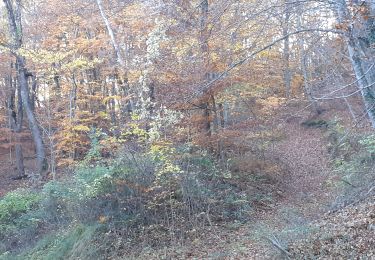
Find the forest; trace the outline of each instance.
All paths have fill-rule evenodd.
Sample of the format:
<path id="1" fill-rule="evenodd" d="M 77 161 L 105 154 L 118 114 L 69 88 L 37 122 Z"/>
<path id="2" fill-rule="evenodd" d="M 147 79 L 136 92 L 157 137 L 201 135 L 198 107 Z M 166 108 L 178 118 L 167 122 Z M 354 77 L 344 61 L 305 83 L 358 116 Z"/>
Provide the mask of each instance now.
<path id="1" fill-rule="evenodd" d="M 0 260 L 131 259 L 375 259 L 375 0 L 1 0 L 0 8 Z"/>

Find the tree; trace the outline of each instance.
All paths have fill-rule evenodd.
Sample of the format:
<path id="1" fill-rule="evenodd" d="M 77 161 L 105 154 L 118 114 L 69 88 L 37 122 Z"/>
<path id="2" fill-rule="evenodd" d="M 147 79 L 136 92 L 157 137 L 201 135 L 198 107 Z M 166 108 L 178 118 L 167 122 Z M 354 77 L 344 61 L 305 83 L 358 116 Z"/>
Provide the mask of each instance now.
<path id="1" fill-rule="evenodd" d="M 359 90 L 362 96 L 366 109 L 366 113 L 368 114 L 371 124 L 375 129 L 375 82 L 374 57 L 371 47 L 372 37 L 374 30 L 373 17 L 374 13 L 372 7 L 373 5 L 369 6 L 367 1 L 364 1 L 362 5 L 354 4 L 354 5 L 360 15 L 358 20 L 351 16 L 347 4 L 345 0 L 336 0 L 336 10 L 340 27 L 343 27 L 345 34 L 344 34 L 349 55 L 358 84 Z M 368 15 L 370 18 L 365 19 L 364 15 Z"/>
<path id="2" fill-rule="evenodd" d="M 21 0 L 16 0 L 15 4 L 10 0 L 3 0 L 7 11 L 9 34 L 11 38 L 9 45 L 11 53 L 15 56 L 16 64 L 20 96 L 22 100 L 23 108 L 24 108 L 33 137 L 36 149 L 37 163 L 37 169 L 40 174 L 44 174 L 47 170 L 47 166 L 45 150 L 43 143 L 42 137 L 34 112 L 30 103 L 28 80 L 30 73 L 26 70 L 25 58 L 18 52 L 21 50 L 23 41 L 22 16 L 22 7 Z"/>

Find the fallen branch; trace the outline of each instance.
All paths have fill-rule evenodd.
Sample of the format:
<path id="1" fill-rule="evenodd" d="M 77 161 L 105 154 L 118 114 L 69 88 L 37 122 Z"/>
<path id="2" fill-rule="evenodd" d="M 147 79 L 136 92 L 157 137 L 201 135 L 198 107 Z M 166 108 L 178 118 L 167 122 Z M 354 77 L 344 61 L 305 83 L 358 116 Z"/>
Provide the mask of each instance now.
<path id="1" fill-rule="evenodd" d="M 279 250 L 285 255 L 287 259 L 292 259 L 290 258 L 291 254 L 291 253 L 286 250 L 280 243 L 278 239 L 277 239 L 275 235 L 272 235 L 271 239 L 270 237 L 265 237 L 269 242 Z"/>

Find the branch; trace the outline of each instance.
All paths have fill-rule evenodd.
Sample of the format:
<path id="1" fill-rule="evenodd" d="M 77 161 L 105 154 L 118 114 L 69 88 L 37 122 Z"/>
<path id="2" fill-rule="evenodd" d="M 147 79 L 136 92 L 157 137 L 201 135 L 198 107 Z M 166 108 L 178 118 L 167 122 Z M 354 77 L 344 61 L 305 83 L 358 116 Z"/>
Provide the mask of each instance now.
<path id="1" fill-rule="evenodd" d="M 196 98 L 210 90 L 210 87 L 216 82 L 221 79 L 225 76 L 231 71 L 238 66 L 243 64 L 260 53 L 270 48 L 280 42 L 293 35 L 294 35 L 306 32 L 319 32 L 332 33 L 341 34 L 344 32 L 337 30 L 324 29 L 316 28 L 313 28 L 309 29 L 303 29 L 292 32 L 285 35 L 284 36 L 277 39 L 271 43 L 261 48 L 247 56 L 243 58 L 229 66 L 226 70 L 219 74 L 219 76 L 204 85 L 194 93 L 193 94 L 192 96 L 188 98 L 187 102 L 191 101 L 192 99 Z"/>
<path id="2" fill-rule="evenodd" d="M 335 99 L 333 98 L 327 98 L 328 96 L 340 91 L 350 86 L 355 84 L 366 76 L 374 66 L 375 64 L 374 62 L 368 69 L 361 77 L 350 83 L 342 86 L 335 90 L 318 98 L 319 97 L 313 98 L 317 100 L 322 99 Z M 345 98 L 346 97 L 341 97 L 343 98 Z M 336 97 L 339 98 L 341 98 L 340 97 Z M 366 86 L 365 88 L 367 88 Z"/>
<path id="3" fill-rule="evenodd" d="M 357 90 L 349 94 L 340 96 L 332 97 L 326 97 L 327 95 L 320 98 L 313 97 L 314 100 L 329 100 L 338 99 L 347 98 L 352 96 L 363 90 L 371 87 L 375 85 L 375 82 L 372 83 L 362 88 L 360 88 Z"/>
<path id="4" fill-rule="evenodd" d="M 278 240 L 274 234 L 273 237 L 273 238 L 266 237 L 266 239 L 272 243 L 272 245 L 273 245 L 278 249 L 284 254 L 285 254 L 285 255 L 287 259 L 291 259 L 290 256 L 291 256 L 290 252 L 289 252 L 281 246 L 280 242 Z"/>

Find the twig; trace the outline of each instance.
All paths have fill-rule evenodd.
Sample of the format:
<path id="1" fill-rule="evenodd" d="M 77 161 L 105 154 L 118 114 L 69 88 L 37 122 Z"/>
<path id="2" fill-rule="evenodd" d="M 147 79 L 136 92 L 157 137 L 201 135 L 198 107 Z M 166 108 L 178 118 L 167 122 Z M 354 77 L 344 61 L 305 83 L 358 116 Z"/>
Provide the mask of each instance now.
<path id="1" fill-rule="evenodd" d="M 340 178 L 341 181 L 355 188 L 357 188 L 357 186 L 353 184 L 347 180 L 346 180 L 342 178 L 341 180 Z"/>
<path id="2" fill-rule="evenodd" d="M 277 239 L 275 235 L 271 235 L 273 236 L 273 238 L 267 237 L 265 237 L 267 240 L 271 242 L 273 246 L 274 246 L 284 254 L 287 258 L 287 259 L 291 259 L 290 257 L 291 255 L 292 254 L 285 249 L 283 247 L 280 243 L 278 239 Z"/>

